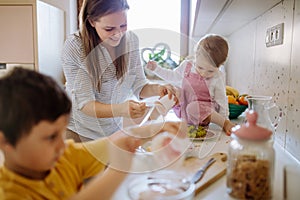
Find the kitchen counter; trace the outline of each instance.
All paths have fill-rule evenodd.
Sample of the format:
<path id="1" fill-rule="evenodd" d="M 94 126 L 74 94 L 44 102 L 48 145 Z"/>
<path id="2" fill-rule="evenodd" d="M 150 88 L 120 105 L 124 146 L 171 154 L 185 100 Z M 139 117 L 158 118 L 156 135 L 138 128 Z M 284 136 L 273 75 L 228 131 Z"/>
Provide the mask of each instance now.
<path id="1" fill-rule="evenodd" d="M 300 165 L 299 161 L 296 160 L 277 143 L 275 141 L 274 145 L 275 153 L 275 165 L 273 199 L 276 200 L 284 199 L 283 196 L 283 169 L 285 165 L 290 164 Z M 219 131 L 219 138 L 205 141 L 200 141 L 194 142 L 194 146 L 201 146 L 201 150 L 196 152 L 200 158 L 211 155 L 217 152 L 223 152 L 227 153 L 228 147 L 231 140 L 231 136 L 226 136 L 224 132 L 220 130 L 220 128 L 215 125 L 211 125 L 211 128 L 217 132 Z M 218 199 L 222 200 L 227 199 L 232 199 L 226 192 L 226 174 L 219 179 L 208 187 L 196 195 L 194 199 L 218 200 Z M 132 180 L 142 175 L 143 174 L 130 174 L 121 185 L 118 190 L 117 190 L 113 199 L 116 200 L 122 199 L 125 200 L 131 199 L 128 197 L 127 190 L 128 183 Z M 238 124 L 243 123 L 244 119 L 243 116 L 233 121 Z M 172 120 L 173 117 L 168 118 Z M 135 165 L 139 163 L 134 163 Z"/>
<path id="2" fill-rule="evenodd" d="M 294 158 L 286 151 L 275 141 L 274 145 L 275 153 L 275 169 L 273 197 L 274 200 L 283 200 L 283 169 L 285 165 L 291 164 L 295 165 L 300 169 L 300 165 L 299 161 Z M 193 152 L 202 158 L 213 154 L 217 152 L 223 152 L 227 153 L 228 147 L 231 137 L 227 136 L 215 125 L 211 125 L 212 129 L 213 129 L 220 133 L 218 137 L 213 140 L 209 140 L 202 142 L 193 142 L 196 147 L 201 145 L 201 151 Z M 219 179 L 208 187 L 199 193 L 193 198 L 196 200 L 200 199 L 203 200 L 222 200 L 231 199 L 226 192 L 226 174 Z M 128 183 L 132 180 L 142 175 L 143 174 L 129 174 L 120 186 L 114 195 L 113 200 L 129 200 L 130 198 L 128 197 L 127 190 Z M 178 120 L 172 113 L 167 116 L 166 120 L 173 120 L 171 121 Z M 243 116 L 233 121 L 237 124 L 241 124 L 244 120 Z M 4 159 L 1 150 L 0 153 L 0 165 L 2 165 Z M 297 182 L 299 184 L 295 184 L 295 190 L 298 189 L 300 182 L 298 177 Z M 133 164 L 137 167 L 141 164 L 145 164 L 138 161 Z"/>

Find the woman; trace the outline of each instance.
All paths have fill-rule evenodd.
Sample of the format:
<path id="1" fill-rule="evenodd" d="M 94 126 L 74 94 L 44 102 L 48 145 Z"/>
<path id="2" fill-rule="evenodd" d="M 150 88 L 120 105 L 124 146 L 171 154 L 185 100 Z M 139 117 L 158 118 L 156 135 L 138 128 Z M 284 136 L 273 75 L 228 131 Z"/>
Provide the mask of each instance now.
<path id="1" fill-rule="evenodd" d="M 95 139 L 114 132 L 122 127 L 122 117 L 134 119 L 144 116 L 147 109 L 146 105 L 132 100 L 128 100 L 133 94 L 139 99 L 154 96 L 161 96 L 173 93 L 171 85 L 164 86 L 156 84 L 150 84 L 147 80 L 144 74 L 140 59 L 139 44 L 137 36 L 134 33 L 127 31 L 127 11 L 129 7 L 126 0 L 85 0 L 80 11 L 80 30 L 68 38 L 65 43 L 62 56 L 63 69 L 66 77 L 66 89 L 72 100 L 72 114 L 67 134 L 67 138 L 72 138 L 76 141 Z"/>

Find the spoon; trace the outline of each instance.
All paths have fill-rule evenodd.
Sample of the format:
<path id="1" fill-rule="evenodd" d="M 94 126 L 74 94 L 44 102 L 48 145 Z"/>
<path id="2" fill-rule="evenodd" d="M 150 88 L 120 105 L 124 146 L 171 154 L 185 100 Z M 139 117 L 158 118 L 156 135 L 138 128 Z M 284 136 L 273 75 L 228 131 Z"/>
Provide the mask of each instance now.
<path id="1" fill-rule="evenodd" d="M 210 158 L 199 170 L 195 173 L 191 180 L 191 182 L 195 184 L 199 182 L 202 178 L 204 175 L 206 171 L 216 160 L 215 158 Z"/>

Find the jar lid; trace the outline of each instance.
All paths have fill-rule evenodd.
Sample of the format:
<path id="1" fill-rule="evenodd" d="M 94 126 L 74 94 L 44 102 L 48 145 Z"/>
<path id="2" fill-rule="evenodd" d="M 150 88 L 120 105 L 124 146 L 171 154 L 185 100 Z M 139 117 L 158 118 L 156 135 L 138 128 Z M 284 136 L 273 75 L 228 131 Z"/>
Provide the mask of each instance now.
<path id="1" fill-rule="evenodd" d="M 256 123 L 258 116 L 257 112 L 253 111 L 254 110 L 250 110 L 246 112 L 246 115 L 247 123 L 244 124 L 240 126 L 240 125 L 235 126 L 232 130 L 232 133 L 238 137 L 242 139 L 255 140 L 264 140 L 269 139 L 272 134 L 272 130 L 271 132 L 270 130 L 257 125 Z"/>

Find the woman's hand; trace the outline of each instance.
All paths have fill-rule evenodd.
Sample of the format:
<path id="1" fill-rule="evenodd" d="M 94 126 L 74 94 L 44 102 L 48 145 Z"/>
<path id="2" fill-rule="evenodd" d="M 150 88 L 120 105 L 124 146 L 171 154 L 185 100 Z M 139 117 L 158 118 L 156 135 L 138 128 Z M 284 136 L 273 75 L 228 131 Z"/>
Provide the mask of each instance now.
<path id="1" fill-rule="evenodd" d="M 161 85 L 157 86 L 159 87 L 159 96 L 162 97 L 166 95 L 168 95 L 169 99 L 172 99 L 173 95 L 174 97 L 174 101 L 176 102 L 175 104 L 176 106 L 179 102 L 179 90 L 177 88 L 170 84 L 165 84 L 167 85 Z"/>
<path id="2" fill-rule="evenodd" d="M 143 117 L 147 109 L 147 107 L 145 103 L 144 102 L 142 103 L 131 100 L 129 100 L 125 102 L 121 106 L 123 110 L 122 115 L 123 117 L 134 118 L 132 119 Z"/>
<path id="3" fill-rule="evenodd" d="M 178 104 L 179 96 L 179 89 L 178 89 L 174 86 L 170 84 L 164 84 L 166 85 L 159 84 L 155 84 L 147 83 L 142 89 L 140 94 L 140 98 L 146 98 L 154 96 L 158 96 L 163 97 L 163 96 L 168 95 L 169 99 L 172 99 L 173 95 L 176 103 L 177 104 Z"/>

